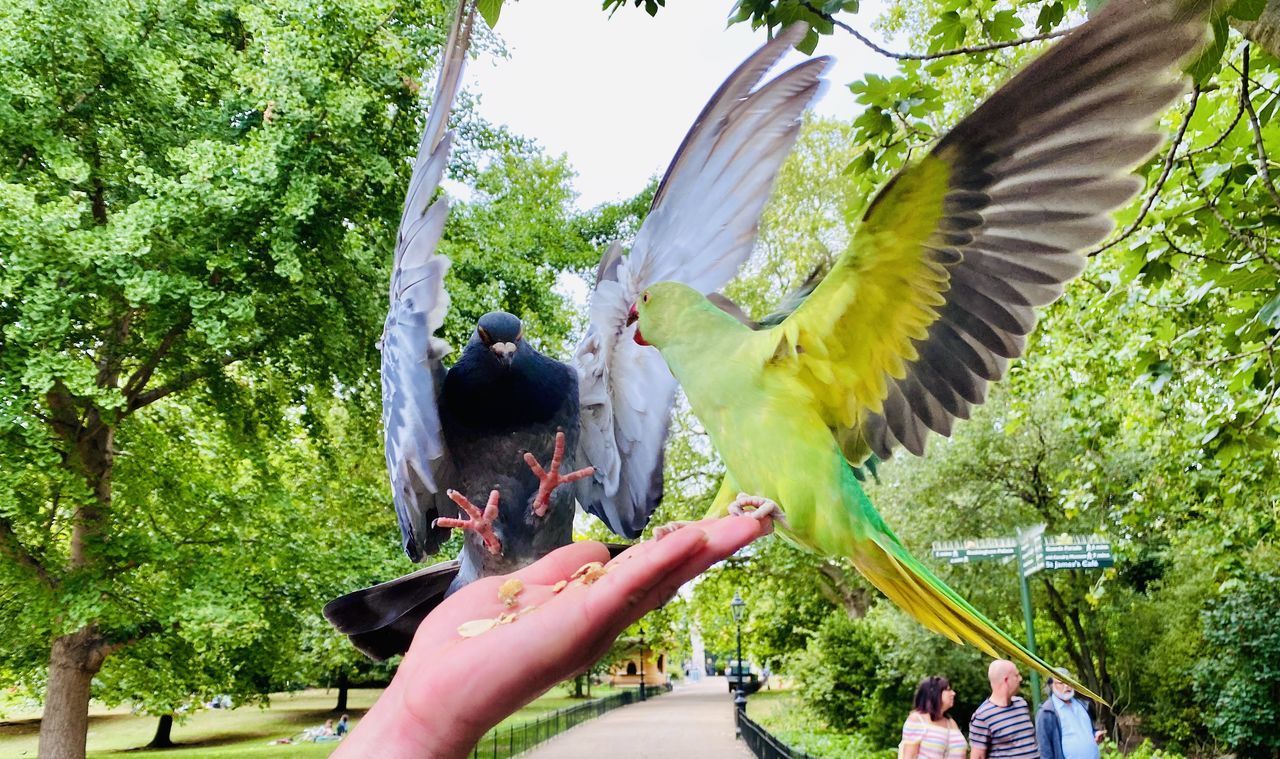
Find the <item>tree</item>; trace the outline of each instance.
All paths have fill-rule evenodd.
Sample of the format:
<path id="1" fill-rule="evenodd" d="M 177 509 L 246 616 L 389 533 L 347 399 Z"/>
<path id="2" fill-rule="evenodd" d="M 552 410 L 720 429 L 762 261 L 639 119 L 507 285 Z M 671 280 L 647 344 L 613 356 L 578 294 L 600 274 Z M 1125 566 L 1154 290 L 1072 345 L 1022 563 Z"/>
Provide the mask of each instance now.
<path id="1" fill-rule="evenodd" d="M 420 126 L 419 78 L 444 40 L 441 3 L 406 6 L 375 0 L 335 8 L 291 0 L 250 7 L 223 3 L 184 6 L 95 0 L 56 4 L 17 3 L 0 11 L 12 29 L 0 69 L 0 151 L 6 167 L 0 193 L 0 545 L 6 639 L 5 666 L 46 687 L 40 751 L 50 756 L 83 756 L 89 691 L 112 700 L 130 698 L 160 716 L 210 693 L 257 694 L 302 680 L 295 615 L 343 589 L 400 573 L 376 432 L 376 341 L 385 309 L 387 263 Z M 450 171 L 477 184 L 478 200 L 460 209 L 445 246 L 459 262 L 449 284 L 458 294 L 448 336 L 464 339 L 479 312 L 502 305 L 527 316 L 533 337 L 556 346 L 570 325 L 550 287 L 560 269 L 587 269 L 595 252 L 574 233 L 566 164 L 462 113 L 464 148 Z M 504 240 L 485 229 L 491 222 L 527 233 Z M 489 289 L 497 265 L 508 286 Z M 505 202 L 507 191 L 523 196 L 520 206 Z"/>

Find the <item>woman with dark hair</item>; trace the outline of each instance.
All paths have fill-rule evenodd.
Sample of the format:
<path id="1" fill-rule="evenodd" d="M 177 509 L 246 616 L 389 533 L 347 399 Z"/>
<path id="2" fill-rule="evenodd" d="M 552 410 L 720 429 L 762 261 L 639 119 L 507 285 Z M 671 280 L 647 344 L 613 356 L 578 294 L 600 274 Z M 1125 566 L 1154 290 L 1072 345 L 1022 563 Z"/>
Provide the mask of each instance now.
<path id="1" fill-rule="evenodd" d="M 945 714 L 954 705 L 955 693 L 946 677 L 931 676 L 923 679 L 917 687 L 912 710 L 904 724 L 902 739 L 899 749 L 899 759 L 964 759 L 968 748 L 965 738 L 955 721 Z"/>

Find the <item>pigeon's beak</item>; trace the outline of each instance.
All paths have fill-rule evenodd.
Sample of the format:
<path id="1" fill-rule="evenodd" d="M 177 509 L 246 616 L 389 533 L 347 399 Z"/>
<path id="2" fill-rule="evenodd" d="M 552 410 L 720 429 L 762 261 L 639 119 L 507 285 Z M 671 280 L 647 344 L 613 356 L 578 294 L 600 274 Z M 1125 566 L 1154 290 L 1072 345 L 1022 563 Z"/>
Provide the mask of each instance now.
<path id="1" fill-rule="evenodd" d="M 490 350 L 498 359 L 503 366 L 510 366 L 516 351 L 516 344 L 512 342 L 495 342 L 490 346 Z"/>
<path id="2" fill-rule="evenodd" d="M 636 305 L 632 304 L 629 310 L 626 325 L 629 326 L 636 323 L 639 317 L 638 311 Z M 637 325 L 634 335 L 634 340 L 638 345 L 645 346 L 651 345 L 645 341 Z"/>

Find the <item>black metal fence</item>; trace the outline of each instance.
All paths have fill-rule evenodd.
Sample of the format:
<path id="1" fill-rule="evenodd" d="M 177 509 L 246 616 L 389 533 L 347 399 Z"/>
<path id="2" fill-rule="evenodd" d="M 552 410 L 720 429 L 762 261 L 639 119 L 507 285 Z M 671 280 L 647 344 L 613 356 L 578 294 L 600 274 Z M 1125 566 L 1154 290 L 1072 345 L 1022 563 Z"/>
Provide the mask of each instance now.
<path id="1" fill-rule="evenodd" d="M 519 755 L 554 736 L 588 720 L 598 717 L 609 711 L 671 690 L 671 684 L 660 686 L 646 686 L 644 697 L 638 690 L 629 690 L 606 697 L 550 712 L 528 722 L 497 727 L 485 735 L 474 748 L 471 754 L 472 759 L 503 759 Z"/>
<path id="2" fill-rule="evenodd" d="M 746 745 L 758 759 L 815 759 L 811 755 L 791 748 L 782 742 L 748 717 L 743 708 L 735 706 L 736 717 L 739 734 Z"/>

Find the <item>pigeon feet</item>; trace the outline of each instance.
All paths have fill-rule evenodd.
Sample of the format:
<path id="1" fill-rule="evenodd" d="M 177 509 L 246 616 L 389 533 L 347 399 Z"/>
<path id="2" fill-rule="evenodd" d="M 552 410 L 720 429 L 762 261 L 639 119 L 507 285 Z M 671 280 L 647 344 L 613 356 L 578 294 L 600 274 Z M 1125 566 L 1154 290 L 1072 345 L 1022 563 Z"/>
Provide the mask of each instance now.
<path id="1" fill-rule="evenodd" d="M 744 493 L 739 493 L 736 498 L 728 507 L 729 514 L 735 516 L 749 515 L 758 520 L 762 520 L 767 517 L 772 517 L 776 523 L 789 528 L 784 512 L 775 501 L 759 496 L 754 496 Z M 750 512 L 744 507 L 751 507 Z"/>
<path id="2" fill-rule="evenodd" d="M 498 489 L 492 490 L 483 511 L 470 502 L 464 495 L 455 490 L 449 489 L 446 494 L 468 515 L 469 519 L 437 518 L 433 523 L 434 527 L 469 530 L 476 532 L 482 540 L 484 545 L 491 554 L 499 556 L 502 552 L 502 546 L 492 527 L 498 516 L 500 494 Z"/>
<path id="3" fill-rule="evenodd" d="M 548 470 L 544 470 L 532 453 L 526 452 L 523 459 L 540 481 L 539 489 L 532 505 L 533 513 L 539 517 L 545 516 L 550 500 L 551 493 L 561 485 L 568 484 L 594 474 L 594 467 L 588 467 L 563 475 L 559 471 L 563 461 L 565 449 L 565 436 L 563 431 L 557 431 L 553 455 Z"/>
<path id="4" fill-rule="evenodd" d="M 660 540 L 666 536 L 686 526 L 695 523 L 691 521 L 675 521 L 660 525 L 654 528 L 653 533 L 654 540 Z"/>

